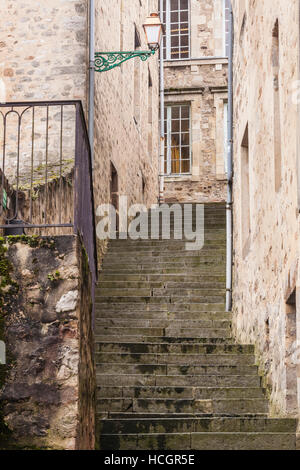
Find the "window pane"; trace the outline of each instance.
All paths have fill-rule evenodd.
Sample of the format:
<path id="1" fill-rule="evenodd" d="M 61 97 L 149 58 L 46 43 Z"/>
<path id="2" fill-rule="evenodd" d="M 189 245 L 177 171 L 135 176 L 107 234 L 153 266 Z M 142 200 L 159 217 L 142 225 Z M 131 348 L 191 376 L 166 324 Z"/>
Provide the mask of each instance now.
<path id="1" fill-rule="evenodd" d="M 180 122 L 179 120 L 175 120 L 173 121 L 172 122 L 172 133 L 179 133 L 180 131 Z"/>
<path id="2" fill-rule="evenodd" d="M 172 49 L 175 48 L 177 48 L 179 45 L 179 36 L 172 36 L 171 41 L 171 45 Z"/>
<path id="3" fill-rule="evenodd" d="M 179 0 L 170 0 L 170 7 L 171 11 L 175 10 L 179 10 Z"/>
<path id="4" fill-rule="evenodd" d="M 171 59 L 174 59 L 179 58 L 179 48 L 175 48 L 173 49 L 172 50 L 171 55 Z"/>
<path id="5" fill-rule="evenodd" d="M 182 161 L 181 164 L 181 172 L 184 173 L 190 173 L 190 161 Z"/>
<path id="6" fill-rule="evenodd" d="M 181 22 L 185 22 L 188 23 L 188 11 L 181 11 L 180 16 L 180 20 Z"/>
<path id="7" fill-rule="evenodd" d="M 190 151 L 189 147 L 182 147 L 181 150 L 181 156 L 182 160 L 189 159 L 190 157 Z"/>
<path id="8" fill-rule="evenodd" d="M 187 134 L 182 134 L 181 137 L 181 144 L 184 145 L 189 145 L 190 141 L 190 137 L 189 133 L 185 133 Z"/>
<path id="9" fill-rule="evenodd" d="M 188 132 L 189 130 L 189 120 L 182 120 L 181 123 L 181 131 L 184 132 Z"/>
<path id="10" fill-rule="evenodd" d="M 171 15 L 171 23 L 179 23 L 179 12 L 175 11 L 177 12 L 172 12 Z"/>
<path id="11" fill-rule="evenodd" d="M 188 10 L 189 6 L 188 3 L 189 5 L 189 0 L 180 0 L 180 9 L 183 10 Z"/>
<path id="12" fill-rule="evenodd" d="M 179 147 L 180 138 L 179 134 L 172 134 L 171 141 L 171 146 L 174 147 L 174 146 Z"/>
<path id="13" fill-rule="evenodd" d="M 186 119 L 189 118 L 190 114 L 190 110 L 189 106 L 182 106 L 181 109 L 181 117 L 182 119 Z"/>
<path id="14" fill-rule="evenodd" d="M 187 34 L 189 29 L 188 24 L 189 23 L 180 23 L 180 32 L 184 34 Z"/>
<path id="15" fill-rule="evenodd" d="M 172 109 L 172 119 L 179 119 L 180 117 L 180 107 L 178 106 L 173 106 Z"/>
<path id="16" fill-rule="evenodd" d="M 185 50 L 188 48 L 189 42 L 189 37 L 187 36 L 181 36 L 181 44 L 180 44 L 182 49 Z"/>

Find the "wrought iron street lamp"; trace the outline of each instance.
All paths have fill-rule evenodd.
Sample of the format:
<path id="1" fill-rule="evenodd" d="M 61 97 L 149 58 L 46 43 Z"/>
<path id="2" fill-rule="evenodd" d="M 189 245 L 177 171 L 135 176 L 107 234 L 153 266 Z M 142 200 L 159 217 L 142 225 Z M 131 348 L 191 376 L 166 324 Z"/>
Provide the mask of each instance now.
<path id="1" fill-rule="evenodd" d="M 133 58 L 139 57 L 143 61 L 145 61 L 153 55 L 159 48 L 162 36 L 163 27 L 158 14 L 153 12 L 146 20 L 143 26 L 149 48 L 147 51 L 141 51 L 137 50 L 124 52 L 120 51 L 116 52 L 95 52 L 95 71 L 100 72 L 105 72 L 110 70 Z"/>

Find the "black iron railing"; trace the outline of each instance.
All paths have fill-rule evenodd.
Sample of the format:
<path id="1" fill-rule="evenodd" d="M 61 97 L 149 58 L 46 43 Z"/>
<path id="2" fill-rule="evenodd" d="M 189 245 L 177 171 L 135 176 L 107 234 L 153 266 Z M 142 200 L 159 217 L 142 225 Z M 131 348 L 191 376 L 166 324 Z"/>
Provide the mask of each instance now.
<path id="1" fill-rule="evenodd" d="M 80 235 L 88 255 L 94 286 L 97 276 L 97 254 L 91 156 L 91 152 L 85 118 L 81 101 L 45 101 L 40 102 L 29 102 L 7 103 L 0 106 L 0 229 L 8 230 L 15 229 L 47 235 L 49 229 L 53 229 L 52 234 L 76 233 Z"/>

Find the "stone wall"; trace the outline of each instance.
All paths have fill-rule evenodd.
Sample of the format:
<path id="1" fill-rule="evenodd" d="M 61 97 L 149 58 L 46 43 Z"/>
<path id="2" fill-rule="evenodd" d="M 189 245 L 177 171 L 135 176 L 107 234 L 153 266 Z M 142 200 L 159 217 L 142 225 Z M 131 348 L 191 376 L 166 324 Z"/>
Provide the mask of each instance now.
<path id="1" fill-rule="evenodd" d="M 2 427 L 1 448 L 94 449 L 95 410 L 95 378 L 92 352 L 93 347 L 91 292 L 91 282 L 86 254 L 78 239 L 73 236 L 51 237 L 28 237 L 24 236 L 1 239 L 1 337 L 7 345 L 7 371 L 1 370 L 1 383 Z"/>
<path id="2" fill-rule="evenodd" d="M 297 204 L 297 192 L 299 185 L 297 178 L 297 133 L 298 111 L 293 95 L 295 81 L 299 79 L 299 44 L 298 1 L 282 2 L 278 0 L 252 1 L 245 2 L 234 1 L 235 31 L 234 86 L 234 273 L 234 328 L 239 341 L 256 344 L 258 362 L 267 376 L 274 412 L 297 414 L 299 409 L 300 376 L 298 347 L 299 338 L 299 208 Z"/>
<path id="3" fill-rule="evenodd" d="M 0 9 L 1 14 L 0 37 L 0 76 L 6 85 L 7 101 L 61 100 L 78 99 L 86 101 L 88 42 L 87 0 L 56 0 L 36 2 L 29 0 L 2 0 Z"/>
<path id="4" fill-rule="evenodd" d="M 103 203 L 109 203 L 112 198 L 110 188 L 112 163 L 118 175 L 118 183 L 117 194 L 128 196 L 128 204 L 143 203 L 149 206 L 158 200 L 158 169 L 159 149 L 158 120 L 159 112 L 158 53 L 147 61 L 143 62 L 138 58 L 128 61 L 120 67 L 105 73 L 96 74 L 95 168 L 94 175 L 95 198 L 96 206 Z M 118 0 L 113 2 L 106 2 L 97 10 L 96 21 L 96 51 L 106 51 L 135 50 L 135 27 L 140 40 L 140 50 L 148 50 L 142 25 L 146 17 L 152 12 L 157 12 L 157 0 L 131 0 L 129 9 L 126 0 Z"/>

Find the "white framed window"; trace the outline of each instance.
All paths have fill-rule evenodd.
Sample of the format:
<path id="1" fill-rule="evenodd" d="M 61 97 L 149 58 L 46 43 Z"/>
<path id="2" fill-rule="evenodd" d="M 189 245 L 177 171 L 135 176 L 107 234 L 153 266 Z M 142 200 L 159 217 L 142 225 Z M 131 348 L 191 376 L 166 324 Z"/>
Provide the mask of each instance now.
<path id="1" fill-rule="evenodd" d="M 223 0 L 223 52 L 225 57 L 229 57 L 230 39 L 230 0 Z"/>
<path id="2" fill-rule="evenodd" d="M 165 60 L 180 59 L 186 59 L 190 57 L 190 0 L 164 0 L 163 5 L 163 19 L 164 27 L 163 50 Z"/>
<path id="3" fill-rule="evenodd" d="M 191 160 L 192 156 L 191 147 L 191 108 L 190 104 L 173 104 L 165 107 L 165 175 L 182 175 L 191 173 Z"/>

